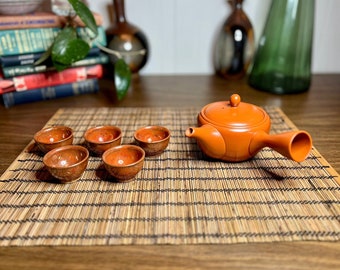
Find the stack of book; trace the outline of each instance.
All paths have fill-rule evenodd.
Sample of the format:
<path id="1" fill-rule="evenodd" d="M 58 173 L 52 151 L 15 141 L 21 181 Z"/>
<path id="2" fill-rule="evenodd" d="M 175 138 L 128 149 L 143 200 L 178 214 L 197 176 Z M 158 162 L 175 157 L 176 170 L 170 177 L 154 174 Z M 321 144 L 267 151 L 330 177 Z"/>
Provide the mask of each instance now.
<path id="1" fill-rule="evenodd" d="M 0 62 L 1 66 L 0 79 L 0 93 L 5 107 L 9 107 L 18 104 L 57 98 L 88 93 L 93 93 L 98 91 L 98 79 L 103 75 L 103 64 L 108 63 L 109 59 L 107 55 L 101 52 L 95 44 L 98 43 L 103 46 L 107 45 L 106 35 L 102 25 L 102 19 L 100 15 L 94 12 L 94 16 L 98 27 L 98 36 L 92 44 L 91 49 L 86 58 L 75 63 L 71 67 L 59 72 L 49 66 L 43 64 L 39 65 L 34 64 L 41 56 L 52 44 L 56 35 L 60 31 L 67 21 L 66 17 L 59 16 L 49 12 L 38 12 L 19 16 L 0 16 Z M 87 35 L 86 31 L 90 31 L 84 25 L 80 19 L 76 19 L 77 26 L 77 30 L 80 35 Z"/>

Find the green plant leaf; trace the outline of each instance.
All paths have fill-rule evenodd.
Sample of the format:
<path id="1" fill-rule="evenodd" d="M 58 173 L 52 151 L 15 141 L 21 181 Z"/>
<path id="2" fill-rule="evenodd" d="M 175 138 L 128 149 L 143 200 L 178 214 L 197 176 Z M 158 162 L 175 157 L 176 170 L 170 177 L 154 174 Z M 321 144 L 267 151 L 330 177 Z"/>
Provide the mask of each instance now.
<path id="1" fill-rule="evenodd" d="M 115 86 L 117 93 L 118 100 L 122 100 L 126 94 L 129 88 L 131 81 L 131 71 L 130 69 L 123 59 L 118 59 L 114 64 L 114 80 Z"/>
<path id="2" fill-rule="evenodd" d="M 66 68 L 78 61 L 84 59 L 87 55 L 89 51 L 90 47 L 87 43 L 80 39 L 76 39 L 74 40 L 70 40 L 67 44 L 66 42 L 65 46 L 62 51 L 59 51 L 59 53 L 55 54 L 52 53 L 52 57 L 53 65 L 59 70 L 61 69 L 57 68 L 63 65 Z M 58 46 L 58 44 L 55 44 L 55 46 Z M 58 65 L 57 67 L 56 65 L 57 63 Z"/>
<path id="3" fill-rule="evenodd" d="M 57 36 L 55 38 L 55 42 L 59 42 L 66 39 L 73 39 L 77 37 L 77 33 L 76 29 L 72 27 L 66 26 L 58 32 Z"/>
<path id="4" fill-rule="evenodd" d="M 62 71 L 68 68 L 70 65 L 66 65 L 61 63 L 55 62 L 53 62 L 53 67 L 58 71 Z"/>
<path id="5" fill-rule="evenodd" d="M 49 49 L 45 51 L 38 60 L 34 62 L 34 65 L 39 65 L 45 62 L 46 61 L 50 60 L 50 58 L 52 51 L 52 45 L 48 48 Z"/>
<path id="6" fill-rule="evenodd" d="M 76 38 L 78 39 L 69 40 L 65 42 L 62 43 L 62 45 L 59 43 L 55 43 L 53 47 L 52 54 L 52 60 L 55 61 L 62 63 L 66 65 L 69 65 L 86 57 L 90 49 L 89 45 L 84 41 L 81 39 Z"/>
<path id="7" fill-rule="evenodd" d="M 71 27 L 66 27 L 60 31 L 55 38 L 52 44 L 35 63 L 35 65 L 38 65 L 46 61 L 51 59 L 53 54 L 55 55 L 58 54 L 58 50 L 60 50 L 68 40 L 71 40 L 77 38 L 77 34 L 75 30 Z M 54 45 L 57 44 L 56 46 Z"/>
<path id="8" fill-rule="evenodd" d="M 59 53 L 60 50 L 62 52 L 64 48 L 70 40 L 73 40 L 77 38 L 77 33 L 75 29 L 71 27 L 65 27 L 58 33 L 54 40 L 51 53 L 52 55 L 55 54 Z"/>
<path id="9" fill-rule="evenodd" d="M 80 60 L 86 57 L 90 49 L 89 44 L 83 40 L 77 37 L 76 30 L 72 28 L 68 27 L 62 30 L 57 36 L 53 44 L 51 56 L 53 63 L 58 65 L 54 65 L 58 71 L 61 66 L 68 66 L 75 62 Z"/>
<path id="10" fill-rule="evenodd" d="M 78 0 L 68 0 L 68 1 L 72 6 L 76 13 L 84 23 L 93 33 L 95 37 L 99 34 L 98 33 L 96 22 L 92 13 L 88 7 L 82 2 Z"/>

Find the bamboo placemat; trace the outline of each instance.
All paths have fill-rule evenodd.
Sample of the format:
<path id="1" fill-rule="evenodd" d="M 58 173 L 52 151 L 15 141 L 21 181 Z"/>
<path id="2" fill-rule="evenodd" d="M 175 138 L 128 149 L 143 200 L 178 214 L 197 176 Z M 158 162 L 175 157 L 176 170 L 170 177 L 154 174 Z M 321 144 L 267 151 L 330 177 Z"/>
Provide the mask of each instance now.
<path id="1" fill-rule="evenodd" d="M 337 241 L 340 237 L 339 203 L 340 193 L 339 176 L 314 147 L 307 160 L 301 163 L 295 163 L 266 148 L 250 161 L 234 163 L 206 160 L 194 141 L 184 136 L 186 128 L 196 124 L 196 116 L 199 110 L 194 108 L 88 108 L 84 109 L 60 109 L 45 125 L 68 125 L 75 130 L 75 144 L 83 144 L 83 133 L 91 126 L 106 124 L 115 124 L 123 130 L 123 143 L 131 143 L 133 132 L 139 127 L 152 124 L 164 125 L 170 129 L 172 135 L 169 147 L 161 156 L 146 158 L 144 168 L 133 182 L 123 184 L 114 182 L 107 174 L 99 157 L 90 157 L 89 165 L 79 182 L 65 185 L 56 183 L 44 168 L 41 155 L 32 141 L 21 153 L 0 179 L 0 246 L 59 245 L 105 245 L 128 244 L 187 244 L 210 243 L 220 244 L 254 242 L 293 241 L 304 240 Z M 272 133 L 279 133 L 296 128 L 278 107 L 265 108 L 272 119 Z"/>

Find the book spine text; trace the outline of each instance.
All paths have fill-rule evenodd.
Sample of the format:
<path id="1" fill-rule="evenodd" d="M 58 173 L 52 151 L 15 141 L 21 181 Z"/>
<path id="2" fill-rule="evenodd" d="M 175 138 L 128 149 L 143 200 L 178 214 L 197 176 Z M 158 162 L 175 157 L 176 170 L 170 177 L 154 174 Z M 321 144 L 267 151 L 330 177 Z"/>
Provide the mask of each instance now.
<path id="1" fill-rule="evenodd" d="M 34 65 L 30 64 L 32 65 L 25 65 L 2 67 L 2 71 L 4 78 L 9 78 L 17 76 L 21 76 L 25 75 L 32 74 L 49 71 L 54 69 L 45 65 Z M 109 60 L 108 55 L 104 54 L 100 54 L 102 55 L 96 56 L 88 57 L 82 60 L 76 62 L 70 67 L 76 67 L 93 65 L 100 64 L 107 64 Z"/>
<path id="2" fill-rule="evenodd" d="M 102 77 L 103 73 L 103 66 L 99 64 L 98 65 L 88 66 L 69 68 L 64 70 L 60 72 L 56 71 L 49 71 L 45 72 L 14 77 L 10 78 L 0 79 L 0 94 L 16 91 L 24 91 L 37 88 L 59 85 L 60 84 L 71 83 L 77 81 L 82 81 L 91 78 L 98 78 Z"/>
<path id="3" fill-rule="evenodd" d="M 7 55 L 17 55 L 22 54 L 37 53 L 46 51 L 52 44 L 56 35 L 60 32 L 61 28 L 34 28 L 30 29 L 22 29 L 4 30 L 0 30 L 0 56 Z M 87 28 L 78 27 L 77 30 L 78 34 L 89 42 L 91 46 L 95 46 L 96 42 L 103 46 L 107 44 L 105 32 L 103 27 L 98 27 L 98 35 L 93 42 L 91 39 L 91 31 Z"/>
<path id="4" fill-rule="evenodd" d="M 90 93 L 94 93 L 98 92 L 99 88 L 99 84 L 97 79 L 88 79 L 88 80 L 66 84 L 57 85 L 57 86 L 48 87 L 33 89 L 29 91 L 17 92 L 12 92 L 2 95 L 4 106 L 8 108 L 15 105 L 34 102 L 53 99 L 84 94 Z"/>

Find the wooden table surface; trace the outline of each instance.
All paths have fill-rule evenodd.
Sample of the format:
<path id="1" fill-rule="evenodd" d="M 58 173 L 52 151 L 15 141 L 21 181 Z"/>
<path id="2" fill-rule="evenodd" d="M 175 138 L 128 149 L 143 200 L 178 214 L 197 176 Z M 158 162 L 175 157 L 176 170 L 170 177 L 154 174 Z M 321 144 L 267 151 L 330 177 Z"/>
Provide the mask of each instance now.
<path id="1" fill-rule="evenodd" d="M 243 101 L 262 106 L 279 106 L 298 128 L 307 130 L 312 136 L 314 145 L 336 171 L 340 173 L 340 74 L 313 75 L 312 85 L 309 91 L 301 94 L 279 96 L 255 90 L 248 86 L 246 79 L 238 81 L 227 81 L 215 76 L 136 76 L 126 97 L 120 103 L 116 99 L 112 81 L 105 79 L 101 80 L 101 89 L 99 93 L 15 106 L 7 110 L 0 104 L 0 174 L 2 174 L 32 139 L 34 133 L 41 129 L 54 113 L 61 107 L 169 107 L 202 106 L 210 102 L 229 99 L 231 93 L 239 93 Z M 307 242 L 289 242 L 221 245 L 180 245 L 130 246 L 52 247 L 0 247 L 0 269 L 16 269 L 20 268 L 39 269 L 154 269 L 254 269 L 340 269 L 340 242 L 318 242 L 311 241 Z"/>

